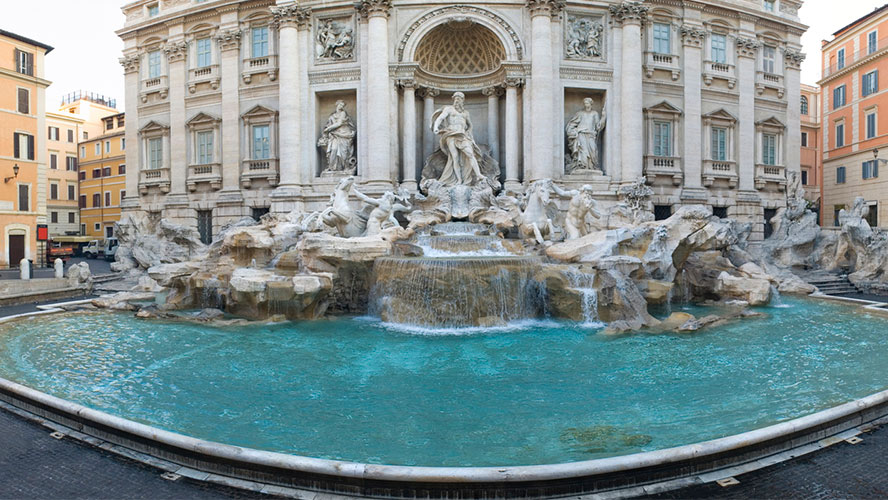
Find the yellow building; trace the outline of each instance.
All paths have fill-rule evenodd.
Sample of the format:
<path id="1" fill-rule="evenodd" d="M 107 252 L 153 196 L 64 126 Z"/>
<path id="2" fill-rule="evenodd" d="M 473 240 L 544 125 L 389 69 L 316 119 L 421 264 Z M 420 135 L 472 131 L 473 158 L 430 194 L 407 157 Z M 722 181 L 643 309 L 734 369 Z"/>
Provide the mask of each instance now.
<path id="1" fill-rule="evenodd" d="M 46 223 L 46 133 L 45 90 L 51 83 L 44 78 L 44 58 L 53 48 L 47 45 L 0 29 L 0 177 L 3 181 L 0 185 L 0 267 L 17 267 L 21 259 L 26 257 L 38 262 L 37 225 Z"/>
<path id="2" fill-rule="evenodd" d="M 125 180 L 126 176 L 125 155 L 126 146 L 124 112 L 103 118 L 103 134 L 79 143 L 79 184 L 80 190 L 79 199 L 81 230 L 82 234 L 98 238 L 114 236 L 114 225 L 120 218 L 120 202 L 125 194 Z"/>

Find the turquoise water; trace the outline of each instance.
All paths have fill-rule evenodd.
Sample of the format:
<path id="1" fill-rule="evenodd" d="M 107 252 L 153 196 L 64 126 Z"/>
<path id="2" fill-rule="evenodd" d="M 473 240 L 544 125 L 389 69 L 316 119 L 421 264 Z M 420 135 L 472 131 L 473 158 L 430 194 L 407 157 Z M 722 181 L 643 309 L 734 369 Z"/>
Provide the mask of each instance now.
<path id="1" fill-rule="evenodd" d="M 364 318 L 223 328 L 138 319 L 129 314 L 83 313 L 36 317 L 0 326 L 0 376 L 106 412 L 208 440 L 307 456 L 376 463 L 437 466 L 477 466 L 535 464 L 575 461 L 664 448 L 739 433 L 815 412 L 886 388 L 888 321 L 852 309 L 823 302 L 783 299 L 788 308 L 762 308 L 769 316 L 692 334 L 639 334 L 608 336 L 582 325 L 540 321 L 495 331 L 407 332 Z"/>

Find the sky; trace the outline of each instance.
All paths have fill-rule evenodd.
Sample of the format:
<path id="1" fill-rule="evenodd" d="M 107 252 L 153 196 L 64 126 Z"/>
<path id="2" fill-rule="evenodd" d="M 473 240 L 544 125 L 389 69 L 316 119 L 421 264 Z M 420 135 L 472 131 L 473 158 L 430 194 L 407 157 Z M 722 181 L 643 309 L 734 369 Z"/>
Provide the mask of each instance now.
<path id="1" fill-rule="evenodd" d="M 3 13 L 0 28 L 43 42 L 56 48 L 46 58 L 46 78 L 53 82 L 47 93 L 47 111 L 56 109 L 63 95 L 76 90 L 87 90 L 118 99 L 118 109 L 123 110 L 124 96 L 123 71 L 118 62 L 123 45 L 114 32 L 123 26 L 124 18 L 120 8 L 126 2 L 121 0 L 31 0 L 25 1 L 3 0 Z M 802 67 L 802 83 L 814 84 L 820 79 L 821 69 L 820 46 L 823 39 L 832 39 L 832 33 L 883 4 L 888 0 L 806 0 L 800 12 L 801 20 L 810 27 L 802 38 L 803 50 L 808 56 Z"/>

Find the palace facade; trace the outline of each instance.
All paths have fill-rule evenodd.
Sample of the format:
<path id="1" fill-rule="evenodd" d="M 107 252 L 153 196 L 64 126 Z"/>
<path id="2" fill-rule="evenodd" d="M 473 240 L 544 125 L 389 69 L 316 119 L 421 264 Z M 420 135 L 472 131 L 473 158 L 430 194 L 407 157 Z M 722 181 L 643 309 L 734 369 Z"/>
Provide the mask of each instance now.
<path id="1" fill-rule="evenodd" d="M 644 175 L 655 193 L 652 208 L 659 219 L 683 204 L 708 204 L 715 214 L 754 223 L 753 240 L 764 236 L 766 220 L 784 205 L 788 175 L 800 170 L 800 37 L 806 28 L 797 18 L 801 0 L 524 1 L 414 2 L 399 1 L 141 0 L 123 6 L 127 24 L 118 33 L 126 44 L 121 62 L 126 76 L 127 166 L 124 210 L 145 210 L 199 228 L 205 239 L 233 220 L 268 212 L 322 209 L 341 176 L 354 174 L 363 192 L 419 188 L 424 164 L 439 144 L 432 128 L 434 113 L 462 91 L 476 143 L 499 164 L 504 189 L 519 190 L 530 181 L 549 177 L 570 188 L 590 184 L 601 201 L 615 201 L 618 188 Z"/>

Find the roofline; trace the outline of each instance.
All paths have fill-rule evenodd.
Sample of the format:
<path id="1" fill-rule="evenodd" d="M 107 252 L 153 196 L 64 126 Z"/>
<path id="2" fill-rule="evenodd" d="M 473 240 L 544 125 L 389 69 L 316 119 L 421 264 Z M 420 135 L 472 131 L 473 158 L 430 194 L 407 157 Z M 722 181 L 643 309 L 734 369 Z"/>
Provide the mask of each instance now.
<path id="1" fill-rule="evenodd" d="M 0 28 L 0 35 L 6 36 L 34 46 L 42 48 L 45 50 L 45 55 L 55 49 L 48 45 L 26 37 L 4 30 Z"/>
<path id="2" fill-rule="evenodd" d="M 864 21 L 871 17 L 876 15 L 887 9 L 888 9 L 888 3 L 882 6 L 877 8 L 871 12 L 863 16 L 834 32 L 832 36 L 836 37 L 847 30 Z"/>

